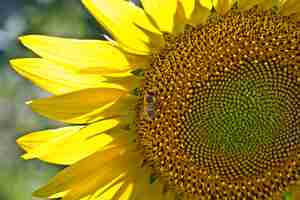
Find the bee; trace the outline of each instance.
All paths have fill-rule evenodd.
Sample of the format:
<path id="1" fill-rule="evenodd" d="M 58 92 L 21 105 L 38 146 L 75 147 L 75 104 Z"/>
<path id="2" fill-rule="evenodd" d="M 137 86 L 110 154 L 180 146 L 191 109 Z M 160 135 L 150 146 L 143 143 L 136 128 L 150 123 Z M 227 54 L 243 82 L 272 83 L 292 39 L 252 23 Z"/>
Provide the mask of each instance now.
<path id="1" fill-rule="evenodd" d="M 144 111 L 146 118 L 152 120 L 154 119 L 156 115 L 155 111 L 156 107 L 156 99 L 153 92 L 149 92 L 144 95 Z"/>

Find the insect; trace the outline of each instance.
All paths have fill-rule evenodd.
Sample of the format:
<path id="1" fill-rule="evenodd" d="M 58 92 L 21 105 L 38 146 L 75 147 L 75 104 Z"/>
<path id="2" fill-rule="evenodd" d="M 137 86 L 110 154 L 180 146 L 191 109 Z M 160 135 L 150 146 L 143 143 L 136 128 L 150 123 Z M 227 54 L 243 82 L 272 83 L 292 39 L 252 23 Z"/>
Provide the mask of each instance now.
<path id="1" fill-rule="evenodd" d="M 144 99 L 144 111 L 146 118 L 151 119 L 149 120 L 153 120 L 155 118 L 156 114 L 155 115 L 156 103 L 156 99 L 153 92 L 149 92 L 145 94 Z"/>

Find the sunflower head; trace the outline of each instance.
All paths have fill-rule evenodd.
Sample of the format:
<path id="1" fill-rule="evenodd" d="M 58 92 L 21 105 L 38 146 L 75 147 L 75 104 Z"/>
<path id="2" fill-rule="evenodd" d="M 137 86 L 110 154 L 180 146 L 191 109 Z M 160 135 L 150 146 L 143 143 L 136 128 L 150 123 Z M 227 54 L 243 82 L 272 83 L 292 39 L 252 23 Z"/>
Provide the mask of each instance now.
<path id="1" fill-rule="evenodd" d="M 12 60 L 12 65 L 19 73 L 29 78 L 39 86 L 57 95 L 49 98 L 31 101 L 29 106 L 46 117 L 77 125 L 64 128 L 33 133 L 18 140 L 19 144 L 26 150 L 25 159 L 38 158 L 53 163 L 70 165 L 34 194 L 43 197 L 61 197 L 65 200 L 102 199 L 179 199 L 183 200 L 214 199 L 281 199 L 284 191 L 291 190 L 299 184 L 300 160 L 300 76 L 300 16 L 300 3 L 296 0 L 210 0 L 141 0 L 142 8 L 123 0 L 83 0 L 84 4 L 110 33 L 112 38 L 106 41 L 65 39 L 41 36 L 26 36 L 21 38 L 22 42 L 42 58 Z"/>

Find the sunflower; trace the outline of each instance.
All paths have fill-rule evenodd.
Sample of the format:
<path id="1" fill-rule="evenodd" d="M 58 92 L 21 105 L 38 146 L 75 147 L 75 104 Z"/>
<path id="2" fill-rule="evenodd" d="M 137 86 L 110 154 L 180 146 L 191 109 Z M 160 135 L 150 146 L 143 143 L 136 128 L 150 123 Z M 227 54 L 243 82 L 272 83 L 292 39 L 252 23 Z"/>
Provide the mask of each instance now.
<path id="1" fill-rule="evenodd" d="M 71 125 L 61 128 L 34 132 L 19 138 L 16 142 L 27 152 L 21 156 L 25 159 L 39 159 L 47 162 L 67 166 L 44 186 L 34 192 L 33 196 L 71 200 L 142 200 L 259 199 L 281 199 L 284 192 L 293 190 L 300 181 L 300 47 L 300 2 L 295 0 L 141 0 L 140 6 L 126 0 L 82 0 L 83 3 L 109 33 L 106 40 L 79 40 L 36 35 L 20 36 L 21 43 L 37 54 L 40 58 L 24 58 L 11 60 L 11 65 L 17 72 L 54 96 L 33 100 L 27 103 L 34 111 L 48 118 L 60 121 Z"/>

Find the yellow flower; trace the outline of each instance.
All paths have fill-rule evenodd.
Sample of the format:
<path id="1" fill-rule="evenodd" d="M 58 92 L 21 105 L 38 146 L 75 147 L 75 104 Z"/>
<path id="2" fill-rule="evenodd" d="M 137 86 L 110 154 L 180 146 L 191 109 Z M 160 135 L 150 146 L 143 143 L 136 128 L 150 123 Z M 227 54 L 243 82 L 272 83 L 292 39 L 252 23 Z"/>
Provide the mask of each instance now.
<path id="1" fill-rule="evenodd" d="M 111 35 L 111 40 L 78 40 L 35 35 L 22 36 L 19 40 L 41 58 L 11 59 L 11 65 L 16 71 L 55 96 L 31 101 L 27 104 L 36 112 L 49 118 L 71 124 L 63 128 L 32 133 L 19 138 L 17 142 L 26 152 L 22 157 L 27 160 L 37 158 L 47 162 L 67 166 L 44 186 L 33 194 L 38 197 L 61 198 L 65 200 L 95 200 L 120 199 L 145 200 L 180 199 L 184 200 L 213 199 L 280 199 L 284 191 L 292 190 L 299 181 L 300 169 L 300 114 L 300 91 L 299 87 L 300 75 L 300 2 L 296 0 L 141 0 L 143 9 L 126 0 L 82 0 L 85 6 Z"/>

